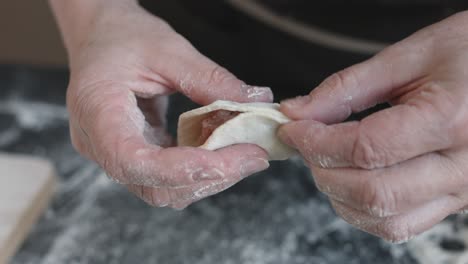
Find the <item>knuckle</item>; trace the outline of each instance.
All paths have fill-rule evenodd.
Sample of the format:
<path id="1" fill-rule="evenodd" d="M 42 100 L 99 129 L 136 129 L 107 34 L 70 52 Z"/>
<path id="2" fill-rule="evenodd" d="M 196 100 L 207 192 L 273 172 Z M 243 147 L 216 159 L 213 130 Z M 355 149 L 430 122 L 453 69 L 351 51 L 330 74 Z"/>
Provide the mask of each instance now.
<path id="1" fill-rule="evenodd" d="M 354 143 L 352 154 L 352 160 L 355 165 L 361 168 L 366 169 L 374 169 L 378 168 L 385 167 L 387 163 L 387 153 L 376 143 L 374 139 L 366 134 L 366 132 L 360 132 L 365 130 L 361 128 Z"/>
<path id="2" fill-rule="evenodd" d="M 205 68 L 200 71 L 196 73 L 190 71 L 182 73 L 178 79 L 179 85 L 182 90 L 186 93 L 190 94 L 194 89 L 206 89 L 217 88 L 226 81 L 229 77 L 228 71 L 221 67 L 216 65 L 212 67 L 211 63 L 210 66 Z"/>
<path id="3" fill-rule="evenodd" d="M 98 163 L 101 167 L 107 174 L 110 177 L 119 183 L 129 183 L 126 179 L 127 174 L 125 168 L 124 169 L 123 163 L 119 162 L 118 151 L 112 151 L 105 149 L 101 149 L 99 152 L 101 153 L 97 156 L 100 157 L 97 161 Z"/>
<path id="4" fill-rule="evenodd" d="M 416 100 L 409 100 L 408 104 L 414 107 L 418 110 L 417 112 L 421 114 L 423 119 L 429 118 L 433 120 L 440 120 L 440 122 L 447 122 L 456 120 L 456 115 L 453 114 L 460 110 L 459 107 L 465 103 L 462 101 L 467 99 L 458 97 L 453 92 L 449 91 L 440 83 L 436 81 L 428 81 L 421 86 L 419 96 Z M 426 112 L 429 116 L 425 116 Z"/>
<path id="5" fill-rule="evenodd" d="M 98 162 L 101 166 L 108 174 L 111 178 L 120 183 L 129 183 L 136 174 L 134 170 L 134 166 L 131 165 L 135 163 L 132 153 L 126 153 L 129 151 L 125 149 L 126 139 L 121 140 L 111 141 L 104 140 L 95 146 L 97 149 L 99 159 Z M 141 182 L 135 181 L 131 183 L 139 184 Z"/>
<path id="6" fill-rule="evenodd" d="M 358 84 L 356 74 L 353 68 L 351 67 L 346 69 L 345 69 L 335 73 L 326 79 L 322 85 L 331 88 L 342 88 L 351 86 L 355 86 Z"/>
<path id="7" fill-rule="evenodd" d="M 233 75 L 226 69 L 220 66 L 216 65 L 216 66 L 212 67 L 205 72 L 202 77 L 204 83 L 202 83 L 208 87 L 213 87 L 218 86 L 234 79 Z"/>
<path id="8" fill-rule="evenodd" d="M 466 163 L 463 161 L 464 162 L 459 162 L 452 160 L 446 156 L 444 156 L 448 154 L 441 152 L 440 151 L 437 155 L 432 154 L 433 158 L 437 162 L 449 173 L 446 174 L 451 176 L 450 177 L 454 182 L 456 181 L 460 182 L 465 187 L 468 183 L 466 177 L 467 173 L 467 169 L 466 165 L 460 165 Z"/>
<path id="9" fill-rule="evenodd" d="M 433 137 L 437 137 L 443 146 L 440 148 L 450 145 L 455 141 L 460 138 L 457 132 L 463 130 L 468 122 L 466 112 L 467 102 L 465 97 L 461 97 L 449 90 L 440 83 L 435 81 L 430 81 L 421 86 L 421 91 L 417 99 L 409 101 L 407 104 L 413 107 L 414 113 L 418 114 L 419 118 L 426 120 L 428 124 L 434 124 L 426 127 L 428 131 Z M 466 136 L 466 132 L 460 135 Z"/>
<path id="10" fill-rule="evenodd" d="M 141 180 L 140 174 L 142 173 L 140 167 L 141 166 L 138 161 L 138 158 L 135 154 L 133 149 L 128 150 L 127 145 L 128 139 L 122 138 L 124 139 L 118 139 L 114 142 L 110 141 L 103 144 L 99 146 L 104 162 L 103 168 L 110 173 L 110 176 L 118 182 L 126 183 L 130 182 L 143 185 L 146 183 Z"/>
<path id="11" fill-rule="evenodd" d="M 396 193 L 390 190 L 380 177 L 377 176 L 365 181 L 361 184 L 362 188 L 358 193 L 358 203 L 362 205 L 367 211 L 370 215 L 381 218 L 386 217 L 392 215 L 396 208 Z"/>
<path id="12" fill-rule="evenodd" d="M 125 183 L 125 177 L 126 173 L 124 172 L 124 168 L 115 160 L 117 160 L 116 155 L 106 155 L 106 156 L 99 159 L 98 163 L 107 174 L 110 177 L 116 181 L 120 183 Z"/>

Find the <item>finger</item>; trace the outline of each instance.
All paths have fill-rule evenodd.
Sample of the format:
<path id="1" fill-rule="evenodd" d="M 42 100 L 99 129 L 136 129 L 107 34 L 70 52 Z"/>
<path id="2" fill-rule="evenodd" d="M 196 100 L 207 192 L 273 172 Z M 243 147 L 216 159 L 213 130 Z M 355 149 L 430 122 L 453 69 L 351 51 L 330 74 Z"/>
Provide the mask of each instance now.
<path id="1" fill-rule="evenodd" d="M 429 229 L 449 215 L 459 210 L 463 204 L 460 199 L 452 196 L 444 196 L 428 203 L 412 211 L 405 214 L 381 218 L 370 215 L 354 209 L 338 201 L 331 201 L 336 213 L 346 221 L 357 228 L 380 237 L 390 242 L 397 243 L 405 242 L 417 235 Z"/>
<path id="2" fill-rule="evenodd" d="M 97 161 L 113 178 L 122 183 L 150 186 L 187 186 L 200 181 L 219 179 L 236 179 L 245 177 L 268 167 L 267 153 L 259 147 L 252 145 L 240 145 L 228 147 L 215 152 L 194 148 L 173 148 L 163 149 L 158 146 L 150 144 L 144 136 L 146 124 L 143 114 L 139 111 L 135 97 L 126 91 L 113 87 L 90 95 L 81 105 L 77 119 L 81 120 L 81 126 L 87 135 Z M 104 97 L 101 92 L 105 91 Z"/>
<path id="3" fill-rule="evenodd" d="M 438 154 L 428 154 L 392 167 L 374 170 L 365 170 L 348 168 L 336 169 L 325 169 L 318 167 L 312 167 L 314 178 L 319 189 L 333 199 L 341 202 L 359 211 L 379 217 L 401 214 L 409 211 L 435 199 L 467 188 L 468 184 L 465 173 L 466 169 L 447 158 Z"/>
<path id="4" fill-rule="evenodd" d="M 350 67 L 331 76 L 314 89 L 309 95 L 285 101 L 281 105 L 281 111 L 295 120 L 311 119 L 329 124 L 345 120 L 351 113 L 360 112 L 379 103 L 389 100 L 396 91 L 393 90 L 413 81 L 424 75 L 425 69 L 428 64 L 427 60 L 431 58 L 429 49 L 421 48 L 427 43 L 420 41 L 415 41 L 413 37 L 389 47 L 369 60 Z"/>
<path id="5" fill-rule="evenodd" d="M 126 184 L 127 189 L 136 196 L 142 200 L 149 205 L 155 207 L 166 207 L 170 204 L 171 200 L 171 196 L 169 192 L 169 188 L 164 187 L 158 188 L 160 187 L 147 187 L 140 185 L 130 184 Z"/>
<path id="6" fill-rule="evenodd" d="M 251 145 L 238 145 L 222 149 L 214 152 L 195 148 L 171 148 L 154 150 L 146 146 L 140 147 L 134 147 L 127 145 L 120 148 L 126 148 L 128 155 L 124 159 L 118 158 L 118 164 L 122 164 L 126 167 L 114 171 L 113 176 L 121 181 L 129 181 L 130 183 L 142 185 L 150 187 L 161 187 L 165 186 L 180 187 L 187 187 L 200 182 L 209 182 L 213 180 L 232 181 L 238 181 L 248 176 L 265 169 L 269 166 L 267 159 L 267 155 L 261 148 Z"/>
<path id="7" fill-rule="evenodd" d="M 179 41 L 187 43 L 178 52 L 176 56 L 172 55 L 167 58 L 156 57 L 154 60 L 157 70 L 171 82 L 173 87 L 197 103 L 205 105 L 213 102 L 217 100 L 227 100 L 241 102 L 273 102 L 273 94 L 270 88 L 266 87 L 253 86 L 247 85 L 225 69 L 201 54 L 184 39 L 179 39 Z"/>
<path id="8" fill-rule="evenodd" d="M 170 207 L 176 209 L 183 209 L 190 205 L 207 197 L 214 195 L 227 189 L 234 185 L 238 181 L 232 181 L 218 180 L 214 181 L 194 184 L 193 186 L 183 187 L 149 187 L 134 185 L 127 185 L 128 189 L 138 197 L 150 205 L 157 207 Z"/>
<path id="9" fill-rule="evenodd" d="M 221 181 L 215 181 L 209 184 L 199 184 L 191 189 L 192 195 L 188 194 L 185 196 L 180 196 L 180 199 L 176 200 L 171 203 L 171 207 L 178 209 L 183 209 L 196 202 L 219 193 L 230 188 L 239 182 L 238 180 L 232 181 L 228 181 L 225 180 Z"/>
<path id="10" fill-rule="evenodd" d="M 447 149 L 455 144 L 454 129 L 448 125 L 449 121 L 447 115 L 438 111 L 434 104 L 424 101 L 419 103 L 398 105 L 373 114 L 359 122 L 342 123 L 328 126 L 314 121 L 301 121 L 289 123 L 280 129 L 280 134 L 285 142 L 299 149 L 308 160 L 318 165 L 324 161 L 331 160 L 326 164 L 321 164 L 329 167 L 344 166 L 351 166 L 369 169 L 380 168 L 393 165 L 426 153 Z"/>

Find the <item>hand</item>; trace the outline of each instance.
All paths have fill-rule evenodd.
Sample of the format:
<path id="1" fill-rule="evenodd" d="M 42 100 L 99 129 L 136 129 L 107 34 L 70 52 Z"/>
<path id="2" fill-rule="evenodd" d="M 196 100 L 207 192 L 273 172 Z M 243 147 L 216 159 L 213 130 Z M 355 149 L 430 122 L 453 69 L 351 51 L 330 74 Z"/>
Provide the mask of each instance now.
<path id="1" fill-rule="evenodd" d="M 307 96 L 294 99 L 282 103 L 281 110 L 296 121 L 282 127 L 279 133 L 285 142 L 299 149 L 310 166 L 319 189 L 328 195 L 337 213 L 350 223 L 359 228 L 394 242 L 404 241 L 430 228 L 450 214 L 463 210 L 468 203 L 468 13 L 464 12 L 451 17 L 444 21 L 429 27 L 386 49 L 369 60 L 351 67 L 331 76 Z M 340 123 L 353 113 L 361 111 L 382 102 L 390 102 L 392 107 L 373 114 L 359 122 Z"/>
<path id="2" fill-rule="evenodd" d="M 163 21 L 136 6 L 124 4 L 125 8 L 106 8 L 95 17 L 84 39 L 69 48 L 71 67 L 71 79 L 67 97 L 70 119 L 72 142 L 79 152 L 100 164 L 113 179 L 125 185 L 133 192 L 151 205 L 184 208 L 193 202 L 226 189 L 245 177 L 268 167 L 267 154 L 258 147 L 250 145 L 233 146 L 214 152 L 194 148 L 180 147 L 166 148 L 173 143 L 164 128 L 168 94 L 180 92 L 199 104 L 208 104 L 218 99 L 246 102 L 251 101 L 272 101 L 272 94 L 269 88 L 247 86 L 226 70 L 202 55 Z"/>

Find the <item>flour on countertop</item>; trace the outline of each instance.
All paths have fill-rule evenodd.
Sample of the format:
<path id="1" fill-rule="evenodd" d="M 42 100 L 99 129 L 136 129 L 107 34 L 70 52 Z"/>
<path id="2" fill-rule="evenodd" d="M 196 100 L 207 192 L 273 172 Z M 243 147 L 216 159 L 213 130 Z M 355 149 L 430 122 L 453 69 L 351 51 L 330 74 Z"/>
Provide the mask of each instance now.
<path id="1" fill-rule="evenodd" d="M 52 124 L 58 120 L 62 121 L 68 119 L 68 113 L 65 107 L 63 106 L 54 105 L 37 102 L 29 102 L 18 100 L 10 101 L 0 101 L 0 113 L 7 113 L 11 114 L 16 117 L 18 123 L 21 127 L 25 129 L 40 130 Z"/>
<path id="2" fill-rule="evenodd" d="M 0 124 L 4 124 L 4 130 L 0 129 L 0 147 L 12 152 L 33 153 L 52 160 L 56 165 L 60 181 L 56 194 L 49 208 L 12 261 L 11 264 L 50 264 L 73 263 L 93 264 L 134 263 L 148 264 L 157 263 L 232 264 L 242 263 L 269 264 L 343 263 L 352 264 L 411 264 L 416 263 L 409 253 L 424 261 L 420 248 L 436 249 L 438 242 L 426 242 L 417 238 L 408 244 L 393 245 L 353 228 L 335 215 L 325 196 L 319 193 L 314 185 L 312 177 L 300 158 L 295 158 L 285 162 L 272 162 L 270 169 L 246 179 L 225 192 L 197 203 L 182 211 L 151 208 L 136 198 L 120 185 L 109 180 L 97 165 L 80 157 L 73 149 L 70 143 L 68 127 L 68 116 L 64 104 L 51 104 L 53 95 L 34 92 L 38 85 L 49 85 L 54 78 L 56 87 L 48 92 L 56 91 L 55 97 L 64 101 L 64 92 L 67 84 L 66 73 L 42 75 L 23 70 L 11 70 L 12 78 L 0 79 L 1 93 L 8 95 L 0 103 Z M 175 132 L 177 114 L 186 111 L 190 103 L 187 99 L 175 96 L 171 100 L 168 126 Z M 464 250 L 457 258 L 452 252 L 452 259 L 461 262 L 464 257 Z M 461 247 L 449 240 L 444 246 Z M 187 90 L 193 84 L 187 82 Z"/>

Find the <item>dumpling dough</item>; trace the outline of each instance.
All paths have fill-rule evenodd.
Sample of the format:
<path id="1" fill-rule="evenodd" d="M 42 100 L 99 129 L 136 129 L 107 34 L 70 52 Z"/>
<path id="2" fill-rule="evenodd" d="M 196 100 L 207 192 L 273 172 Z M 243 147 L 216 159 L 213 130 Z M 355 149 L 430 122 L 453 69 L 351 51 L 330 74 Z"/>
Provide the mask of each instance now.
<path id="1" fill-rule="evenodd" d="M 255 144 L 264 149 L 269 155 L 270 160 L 284 160 L 294 155 L 296 151 L 280 141 L 276 134 L 279 126 L 292 121 L 280 112 L 278 104 L 262 103 L 239 103 L 227 101 L 217 101 L 212 104 L 185 113 L 180 116 L 178 126 L 178 142 L 179 146 L 185 146 L 198 147 L 209 150 L 216 150 L 230 145 L 246 143 Z M 220 116 L 227 116 L 227 121 L 221 124 L 216 124 L 216 128 L 212 132 L 205 141 L 203 122 L 213 116 L 216 112 L 221 110 L 224 112 L 232 112 L 232 114 L 224 114 Z"/>

